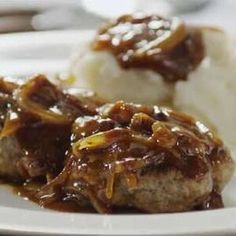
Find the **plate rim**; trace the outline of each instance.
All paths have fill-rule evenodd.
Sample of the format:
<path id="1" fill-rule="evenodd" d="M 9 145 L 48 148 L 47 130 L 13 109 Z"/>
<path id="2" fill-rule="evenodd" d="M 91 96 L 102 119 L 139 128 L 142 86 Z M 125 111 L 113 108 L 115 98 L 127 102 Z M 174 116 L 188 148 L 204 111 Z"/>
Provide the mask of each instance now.
<path id="1" fill-rule="evenodd" d="M 37 234 L 77 235 L 173 235 L 194 234 L 231 233 L 236 231 L 236 225 L 234 221 L 236 217 L 236 207 L 228 208 L 224 209 L 210 210 L 198 212 L 171 213 L 163 214 L 156 214 L 146 215 L 148 214 L 128 215 L 105 215 L 81 213 L 66 213 L 50 211 L 41 211 L 20 209 L 9 207 L 4 207 L 0 206 L 1 215 L 5 216 L 0 222 L 0 230 L 7 232 L 11 232 Z M 12 221 L 18 214 L 21 218 L 13 222 Z M 89 225 L 85 224 L 89 220 L 91 221 Z M 179 222 L 185 222 L 183 224 Z M 213 224 L 209 222 L 215 222 Z"/>

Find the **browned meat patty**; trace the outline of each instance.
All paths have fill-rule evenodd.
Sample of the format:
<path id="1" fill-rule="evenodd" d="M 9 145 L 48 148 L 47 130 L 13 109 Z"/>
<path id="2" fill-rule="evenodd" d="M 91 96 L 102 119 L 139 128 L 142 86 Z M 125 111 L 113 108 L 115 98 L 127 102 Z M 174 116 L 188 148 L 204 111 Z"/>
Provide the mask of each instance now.
<path id="1" fill-rule="evenodd" d="M 0 123 L 1 127 L 0 140 L 0 176 L 12 180 L 22 180 L 42 176 L 46 176 L 50 179 L 61 171 L 63 167 L 65 153 L 70 144 L 71 127 L 74 119 L 82 115 L 92 115 L 96 114 L 96 105 L 90 98 L 79 99 L 73 95 L 60 90 L 43 76 L 39 75 L 23 84 L 19 84 L 11 82 L 6 79 L 0 79 Z"/>
<path id="2" fill-rule="evenodd" d="M 202 205 L 209 207 L 211 194 L 220 194 L 223 188 L 232 176 L 234 168 L 234 163 L 229 153 L 220 140 L 216 137 L 201 123 L 186 115 L 164 108 L 143 106 L 119 102 L 115 104 L 107 105 L 99 109 L 99 115 L 79 117 L 73 125 L 72 148 L 67 158 L 66 165 L 61 174 L 41 189 L 38 195 L 42 204 L 46 205 L 56 199 L 76 201 L 80 205 L 92 205 L 99 213 L 110 213 L 114 207 L 133 207 L 148 212 L 169 212 L 186 211 Z"/>

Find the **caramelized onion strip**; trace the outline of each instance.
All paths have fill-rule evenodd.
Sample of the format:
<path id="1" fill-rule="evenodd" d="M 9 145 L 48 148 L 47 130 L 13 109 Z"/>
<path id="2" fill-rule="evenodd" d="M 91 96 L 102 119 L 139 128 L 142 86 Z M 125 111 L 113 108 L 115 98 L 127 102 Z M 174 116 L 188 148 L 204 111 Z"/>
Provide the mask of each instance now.
<path id="1" fill-rule="evenodd" d="M 19 119 L 16 119 L 10 120 L 9 117 L 7 117 L 3 127 L 0 134 L 0 139 L 1 139 L 12 134 L 21 127 L 22 127 L 22 121 L 21 123 Z"/>
<path id="2" fill-rule="evenodd" d="M 39 104 L 31 100 L 30 97 L 32 95 L 32 91 L 34 91 L 34 87 L 36 86 L 35 81 L 36 80 L 31 80 L 21 87 L 18 92 L 16 98 L 19 105 L 21 109 L 30 113 L 41 119 L 46 122 L 57 124 L 65 124 L 70 123 L 70 122 L 69 118 L 64 115 L 49 111 L 44 108 Z"/>
<path id="3" fill-rule="evenodd" d="M 154 49 L 159 49 L 163 52 L 171 50 L 173 48 L 181 42 L 186 36 L 186 28 L 183 22 L 176 18 L 173 18 L 173 19 L 170 30 L 163 33 L 163 35 L 150 42 L 144 47 L 141 48 L 136 51 L 136 56 L 140 56 L 147 52 L 150 53 L 153 51 L 154 54 L 156 50 Z"/>
<path id="4" fill-rule="evenodd" d="M 110 146 L 114 143 L 122 140 L 129 139 L 131 136 L 130 132 L 126 130 L 121 128 L 117 128 L 109 131 L 101 132 L 98 133 L 79 140 L 72 145 L 72 150 L 74 155 L 79 156 L 79 152 L 82 150 L 91 150 L 102 149 L 106 148 Z"/>

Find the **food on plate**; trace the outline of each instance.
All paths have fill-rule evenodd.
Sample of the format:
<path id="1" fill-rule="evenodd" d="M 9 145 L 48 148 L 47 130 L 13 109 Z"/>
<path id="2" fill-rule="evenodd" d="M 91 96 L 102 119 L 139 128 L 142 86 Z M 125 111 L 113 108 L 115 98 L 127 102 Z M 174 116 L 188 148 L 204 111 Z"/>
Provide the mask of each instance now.
<path id="1" fill-rule="evenodd" d="M 236 87 L 235 82 L 236 70 L 235 65 L 236 61 L 235 48 L 226 33 L 216 28 L 210 27 L 199 27 L 188 25 L 176 18 L 168 19 L 154 15 L 138 14 L 124 15 L 100 27 L 96 35 L 91 42 L 82 44 L 73 59 L 71 65 L 71 85 L 80 86 L 91 89 L 101 97 L 110 101 L 116 101 L 120 99 L 129 102 L 164 105 L 186 112 L 203 121 L 220 135 L 232 151 L 236 153 L 236 134 L 232 128 L 236 117 L 236 109 L 234 105 L 236 98 Z"/>
<path id="2" fill-rule="evenodd" d="M 46 79 L 43 75 L 39 75 L 22 84 L 2 78 L 0 80 L 0 122 L 1 126 L 0 141 L 0 176 L 11 180 L 18 181 L 41 176 L 52 178 L 61 170 L 63 166 L 64 154 L 70 144 L 70 140 L 71 126 L 74 120 L 81 115 L 91 115 L 96 114 L 95 105 L 84 100 L 83 101 L 72 95 L 60 90 Z"/>
<path id="3" fill-rule="evenodd" d="M 234 101 L 236 89 L 233 81 L 235 56 L 230 50 L 232 46 L 224 32 L 216 29 L 189 26 L 177 18 L 168 19 L 154 15 L 133 14 L 123 16 L 101 27 L 93 41 L 85 45 L 75 58 L 71 67 L 70 84 L 59 83 L 55 85 L 43 75 L 38 75 L 25 81 L 0 78 L 0 177 L 11 183 L 18 182 L 18 189 L 22 188 L 27 196 L 44 207 L 52 208 L 54 203 L 73 204 L 81 209 L 92 209 L 99 213 L 115 213 L 119 209 L 134 209 L 140 212 L 156 213 L 177 212 L 219 208 L 224 206 L 220 195 L 234 173 L 234 162 L 229 151 L 218 136 L 222 136 L 233 151 L 236 137 L 232 129 L 235 114 Z M 77 86 L 95 91 L 99 96 L 89 92 L 82 93 Z M 196 120 L 187 114 L 176 111 L 179 109 L 195 115 Z M 161 105 L 166 105 L 173 108 L 167 108 Z M 206 126 L 198 120 L 206 122 Z M 80 211 L 75 206 L 74 211 Z M 231 113 L 227 115 L 230 108 Z"/>
<path id="4" fill-rule="evenodd" d="M 188 115 L 157 106 L 138 105 L 121 101 L 111 104 L 102 102 L 97 96 L 78 93 L 73 90 L 63 90 L 49 81 L 45 76 L 39 75 L 25 81 L 15 82 L 5 78 L 0 79 L 1 122 L 0 145 L 0 175 L 2 179 L 6 179 L 11 182 L 20 182 L 19 186 L 26 190 L 29 198 L 37 202 L 42 206 L 47 207 L 56 202 L 68 204 L 73 203 L 84 208 L 93 208 L 100 213 L 111 213 L 116 207 L 124 209 L 131 207 L 143 212 L 149 212 L 153 213 L 187 211 L 195 209 L 208 209 L 222 207 L 221 192 L 231 177 L 234 169 L 234 163 L 228 151 L 220 140 L 205 126 Z M 30 182 L 35 183 L 35 187 L 27 187 Z"/>
<path id="5" fill-rule="evenodd" d="M 154 213 L 187 211 L 195 209 L 206 209 L 222 207 L 222 202 L 220 196 L 222 190 L 233 174 L 234 164 L 229 153 L 219 138 L 215 137 L 203 124 L 184 114 L 156 106 L 145 106 L 125 103 L 121 101 L 114 104 L 107 104 L 99 108 L 97 116 L 88 116 L 80 117 L 74 122 L 72 130 L 72 145 L 67 155 L 65 167 L 57 177 L 41 188 L 37 195 L 42 205 L 46 206 L 54 201 L 71 200 L 82 206 L 92 206 L 100 213 L 111 213 L 114 207 L 131 207 L 146 212 Z"/>

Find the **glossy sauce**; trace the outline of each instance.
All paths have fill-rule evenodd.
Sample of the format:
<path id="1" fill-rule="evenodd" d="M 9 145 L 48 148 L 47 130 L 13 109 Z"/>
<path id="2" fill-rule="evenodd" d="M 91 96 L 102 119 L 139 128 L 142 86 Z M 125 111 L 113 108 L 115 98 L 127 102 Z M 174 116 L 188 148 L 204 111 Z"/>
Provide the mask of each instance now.
<path id="1" fill-rule="evenodd" d="M 207 210 L 223 208 L 224 206 L 224 205 L 221 194 L 215 189 L 213 189 L 213 191 L 211 193 L 203 203 L 196 207 L 196 210 Z"/>
<path id="2" fill-rule="evenodd" d="M 53 201 L 45 206 L 41 205 L 39 200 L 36 196 L 37 192 L 44 184 L 45 183 L 34 181 L 28 181 L 30 182 L 26 182 L 23 184 L 12 184 L 11 182 L 11 188 L 13 185 L 13 192 L 17 195 L 23 198 L 27 201 L 31 201 L 43 208 L 61 212 L 76 213 L 93 213 L 93 214 L 97 213 L 95 209 L 91 206 L 81 206 L 74 201 L 71 200 L 61 199 L 54 201 Z M 120 208 L 114 207 L 113 212 L 115 214 L 125 214 L 142 213 L 146 213 L 130 207 L 124 208 Z M 5 181 L 1 181 L 0 184 L 9 185 Z"/>
<path id="3" fill-rule="evenodd" d="M 113 198 L 116 194 L 117 184 L 122 177 L 126 183 L 127 189 L 138 188 L 139 178 L 155 171 L 164 172 L 173 169 L 178 170 L 186 177 L 192 179 L 199 180 L 209 172 L 209 166 L 212 158 L 220 164 L 230 157 L 224 149 L 221 142 L 213 139 L 213 136 L 206 127 L 185 114 L 177 113 L 167 109 L 156 107 L 151 107 L 117 102 L 99 109 L 99 115 L 92 117 L 78 118 L 73 126 L 73 142 L 70 156 L 62 173 L 51 183 L 41 191 L 40 196 L 43 201 L 49 197 L 58 193 L 52 189 L 58 186 L 63 186 L 63 191 L 69 193 L 69 197 L 75 195 L 83 196 L 89 200 L 98 212 L 107 213 L 112 212 Z M 215 205 L 211 203 L 211 195 L 209 201 L 203 207 L 204 209 L 211 204 L 214 209 Z M 212 195 L 215 200 L 217 195 Z"/>
<path id="4" fill-rule="evenodd" d="M 23 184 L 19 185 L 15 184 L 13 190 L 18 196 L 20 196 L 26 200 L 32 201 L 33 202 L 39 205 L 43 208 L 45 208 L 57 211 L 64 212 L 72 212 L 70 213 L 76 212 L 91 213 L 95 213 L 94 209 L 91 207 L 85 207 L 79 206 L 76 202 L 63 200 L 54 201 L 44 206 L 41 205 L 39 200 L 36 196 L 38 191 L 44 184 L 45 183 L 34 181 L 28 181 Z"/>
<path id="5" fill-rule="evenodd" d="M 171 19 L 167 19 L 154 15 L 147 16 L 142 14 L 135 14 L 133 15 L 125 15 L 120 17 L 116 20 L 100 28 L 94 42 L 92 44 L 92 48 L 97 51 L 107 50 L 114 55 L 122 68 L 129 69 L 129 68 L 150 69 L 161 74 L 165 81 L 170 82 L 174 82 L 180 80 L 187 80 L 188 74 L 198 66 L 204 57 L 204 46 L 200 30 L 192 27 L 187 27 L 183 22 L 176 18 Z"/>

